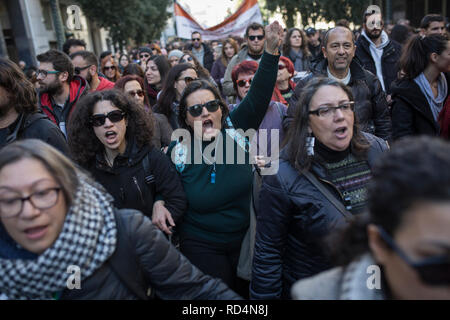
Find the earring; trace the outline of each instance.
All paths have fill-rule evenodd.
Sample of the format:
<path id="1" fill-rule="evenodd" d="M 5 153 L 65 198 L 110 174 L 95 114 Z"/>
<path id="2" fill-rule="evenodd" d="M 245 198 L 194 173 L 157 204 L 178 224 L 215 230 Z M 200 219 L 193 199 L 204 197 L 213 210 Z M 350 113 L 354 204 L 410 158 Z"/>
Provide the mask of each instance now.
<path id="1" fill-rule="evenodd" d="M 306 143 L 307 155 L 310 156 L 314 156 L 314 152 L 315 138 L 312 133 L 306 138 Z"/>

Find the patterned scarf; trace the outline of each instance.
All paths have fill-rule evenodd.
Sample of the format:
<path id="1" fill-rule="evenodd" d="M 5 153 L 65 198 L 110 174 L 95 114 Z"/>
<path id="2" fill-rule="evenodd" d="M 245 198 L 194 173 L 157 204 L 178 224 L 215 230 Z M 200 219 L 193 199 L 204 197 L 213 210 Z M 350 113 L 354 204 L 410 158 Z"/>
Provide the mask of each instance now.
<path id="1" fill-rule="evenodd" d="M 46 250 L 35 259 L 8 259 L 0 258 L 0 295 L 6 296 L 10 299 L 52 299 L 53 294 L 60 292 L 67 288 L 67 280 L 72 274 L 68 272 L 68 266 L 78 266 L 81 271 L 81 283 L 98 269 L 114 252 L 116 245 L 116 226 L 112 205 L 113 199 L 102 187 L 83 174 L 79 174 L 79 183 L 73 203 L 68 212 L 61 232 L 51 247 Z"/>

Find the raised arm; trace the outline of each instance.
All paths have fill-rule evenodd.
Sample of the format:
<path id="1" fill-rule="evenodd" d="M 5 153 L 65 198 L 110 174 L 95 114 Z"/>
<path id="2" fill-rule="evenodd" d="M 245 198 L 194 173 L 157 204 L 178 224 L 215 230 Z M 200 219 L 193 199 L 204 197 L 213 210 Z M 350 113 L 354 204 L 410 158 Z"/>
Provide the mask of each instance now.
<path id="1" fill-rule="evenodd" d="M 257 71 L 254 77 L 249 91 L 246 96 L 236 109 L 232 112 L 230 116 L 235 128 L 239 128 L 246 130 L 250 128 L 257 129 L 265 116 L 274 88 L 277 76 L 278 68 L 279 53 L 278 49 L 283 37 L 283 29 L 276 20 L 275 22 L 266 27 L 266 47 Z"/>

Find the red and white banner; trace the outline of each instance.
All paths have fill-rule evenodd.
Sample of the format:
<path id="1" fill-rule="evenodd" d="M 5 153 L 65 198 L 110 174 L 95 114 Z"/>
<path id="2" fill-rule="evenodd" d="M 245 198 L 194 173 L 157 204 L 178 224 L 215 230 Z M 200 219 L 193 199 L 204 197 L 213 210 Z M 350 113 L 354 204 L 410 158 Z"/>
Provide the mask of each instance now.
<path id="1" fill-rule="evenodd" d="M 262 23 L 262 18 L 258 3 L 258 0 L 245 0 L 236 12 L 221 23 L 215 26 L 206 29 L 201 26 L 182 6 L 175 2 L 174 9 L 177 32 L 177 37 L 190 40 L 192 32 L 196 31 L 200 32 L 203 40 L 209 40 L 222 39 L 231 36 L 243 36 L 248 25 L 253 22 Z"/>

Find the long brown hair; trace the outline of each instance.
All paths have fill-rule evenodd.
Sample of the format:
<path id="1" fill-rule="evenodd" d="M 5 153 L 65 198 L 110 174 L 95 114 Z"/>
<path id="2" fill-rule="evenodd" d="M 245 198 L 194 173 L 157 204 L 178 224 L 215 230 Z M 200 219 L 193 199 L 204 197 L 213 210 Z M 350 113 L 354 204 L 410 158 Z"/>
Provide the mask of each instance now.
<path id="1" fill-rule="evenodd" d="M 292 167 L 301 172 L 308 171 L 314 158 L 307 153 L 307 138 L 309 135 L 308 129 L 309 125 L 309 120 L 310 102 L 317 91 L 324 86 L 332 86 L 340 88 L 345 92 L 350 100 L 353 100 L 353 95 L 350 88 L 339 82 L 329 78 L 317 77 L 310 80 L 303 89 L 296 108 L 294 119 L 288 131 L 287 137 L 284 142 L 286 146 L 288 154 L 288 159 Z M 353 136 L 350 143 L 352 152 L 356 157 L 362 157 L 366 155 L 369 147 L 369 143 L 363 135 L 359 128 L 357 121 L 357 116 L 354 117 Z"/>
<path id="2" fill-rule="evenodd" d="M 233 48 L 235 51 L 235 56 L 238 52 L 239 51 L 237 42 L 233 39 L 232 38 L 228 38 L 222 42 L 222 54 L 220 59 L 221 59 L 222 64 L 226 67 L 228 66 L 228 62 L 229 62 L 228 58 L 226 56 L 225 52 L 225 48 L 226 44 L 230 44 Z M 231 58 L 230 59 L 231 61 Z"/>
<path id="3" fill-rule="evenodd" d="M 101 65 L 101 71 L 104 75 L 105 74 L 105 70 L 104 69 L 105 65 L 107 62 L 111 62 L 115 68 L 115 74 L 113 79 L 109 79 L 110 81 L 115 82 L 119 79 L 121 75 L 120 74 L 118 66 L 113 57 L 111 56 L 110 58 L 104 59 L 102 60 Z"/>

